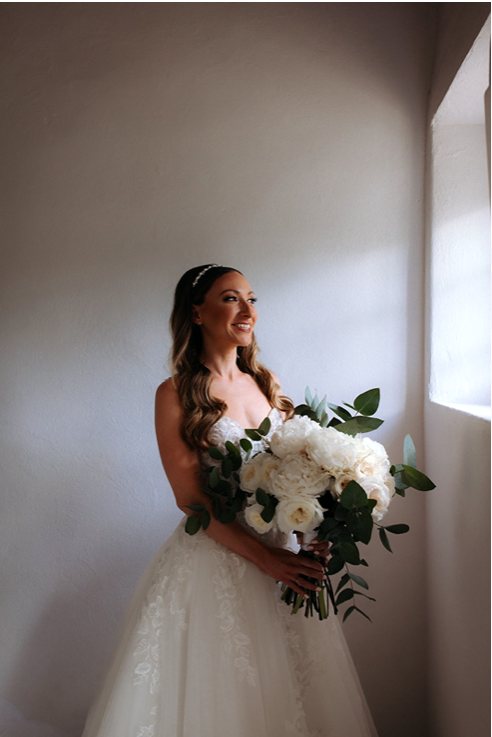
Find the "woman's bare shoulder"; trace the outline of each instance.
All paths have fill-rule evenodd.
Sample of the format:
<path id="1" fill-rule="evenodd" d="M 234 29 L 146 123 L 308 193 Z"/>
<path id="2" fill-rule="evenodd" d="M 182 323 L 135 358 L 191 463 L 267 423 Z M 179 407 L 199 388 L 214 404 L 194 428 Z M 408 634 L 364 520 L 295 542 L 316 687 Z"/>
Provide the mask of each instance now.
<path id="1" fill-rule="evenodd" d="M 172 378 L 168 378 L 162 383 L 158 387 L 156 391 L 156 409 L 176 412 L 181 412 L 181 406 L 178 393 L 174 382 Z"/>

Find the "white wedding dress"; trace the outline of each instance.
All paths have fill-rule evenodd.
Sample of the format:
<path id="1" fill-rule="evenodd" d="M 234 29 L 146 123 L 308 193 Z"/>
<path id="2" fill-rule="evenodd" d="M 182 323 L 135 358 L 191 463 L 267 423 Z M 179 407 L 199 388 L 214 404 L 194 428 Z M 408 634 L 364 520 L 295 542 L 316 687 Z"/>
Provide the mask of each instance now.
<path id="1" fill-rule="evenodd" d="M 210 538 L 201 530 L 192 537 L 185 532 L 185 518 L 155 556 L 142 577 L 130 605 L 114 658 L 98 699 L 90 713 L 83 737 L 377 737 L 340 625 L 333 613 L 323 623 L 316 618 L 306 619 L 301 611 L 294 616 L 279 598 L 279 586 L 256 566 Z M 215 445 L 223 447 L 226 439 L 238 444 L 245 429 L 226 416 L 215 424 L 211 436 Z M 286 535 L 273 531 L 261 537 L 268 545 L 287 545 Z M 275 408 L 270 415 L 272 432 L 283 421 Z M 203 464 L 211 464 L 208 454 Z"/>

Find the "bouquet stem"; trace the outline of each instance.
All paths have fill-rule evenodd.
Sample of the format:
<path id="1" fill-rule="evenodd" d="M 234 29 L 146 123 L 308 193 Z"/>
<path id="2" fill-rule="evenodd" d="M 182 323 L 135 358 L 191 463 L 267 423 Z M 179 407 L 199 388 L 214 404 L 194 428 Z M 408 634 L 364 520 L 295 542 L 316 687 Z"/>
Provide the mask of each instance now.
<path id="1" fill-rule="evenodd" d="M 296 592 L 286 584 L 283 584 L 281 598 L 288 606 L 292 606 L 292 614 L 296 614 L 305 604 L 305 617 L 311 617 L 316 612 L 320 620 L 328 619 L 329 613 L 329 602 L 331 601 L 335 616 L 338 611 L 335 601 L 335 597 L 331 581 L 326 569 L 323 569 L 327 579 L 321 579 L 317 580 L 313 578 L 305 579 L 320 586 L 320 591 L 310 591 L 307 598 L 303 595 Z M 298 554 L 322 562 L 321 558 L 310 551 L 306 551 L 301 549 Z M 326 592 L 326 602 L 325 599 L 325 590 Z"/>

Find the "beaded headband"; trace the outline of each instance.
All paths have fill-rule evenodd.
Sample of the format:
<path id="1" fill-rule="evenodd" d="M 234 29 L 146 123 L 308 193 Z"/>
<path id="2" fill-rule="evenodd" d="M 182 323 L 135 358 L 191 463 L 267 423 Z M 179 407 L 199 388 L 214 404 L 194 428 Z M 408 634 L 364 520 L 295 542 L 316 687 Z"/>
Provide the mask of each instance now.
<path id="1" fill-rule="evenodd" d="M 203 269 L 197 276 L 194 280 L 192 284 L 192 288 L 194 288 L 200 279 L 209 269 L 214 268 L 223 268 L 219 265 L 215 264 L 211 264 Z"/>

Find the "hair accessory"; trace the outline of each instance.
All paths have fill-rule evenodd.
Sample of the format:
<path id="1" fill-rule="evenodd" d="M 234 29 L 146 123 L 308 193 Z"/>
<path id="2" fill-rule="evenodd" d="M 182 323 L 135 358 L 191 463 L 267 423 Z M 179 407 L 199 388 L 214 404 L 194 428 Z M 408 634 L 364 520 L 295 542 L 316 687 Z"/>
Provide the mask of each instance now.
<path id="1" fill-rule="evenodd" d="M 194 288 L 200 279 L 209 269 L 214 268 L 223 268 L 219 265 L 215 264 L 211 264 L 203 269 L 197 276 L 193 282 L 192 284 L 192 288 Z"/>

